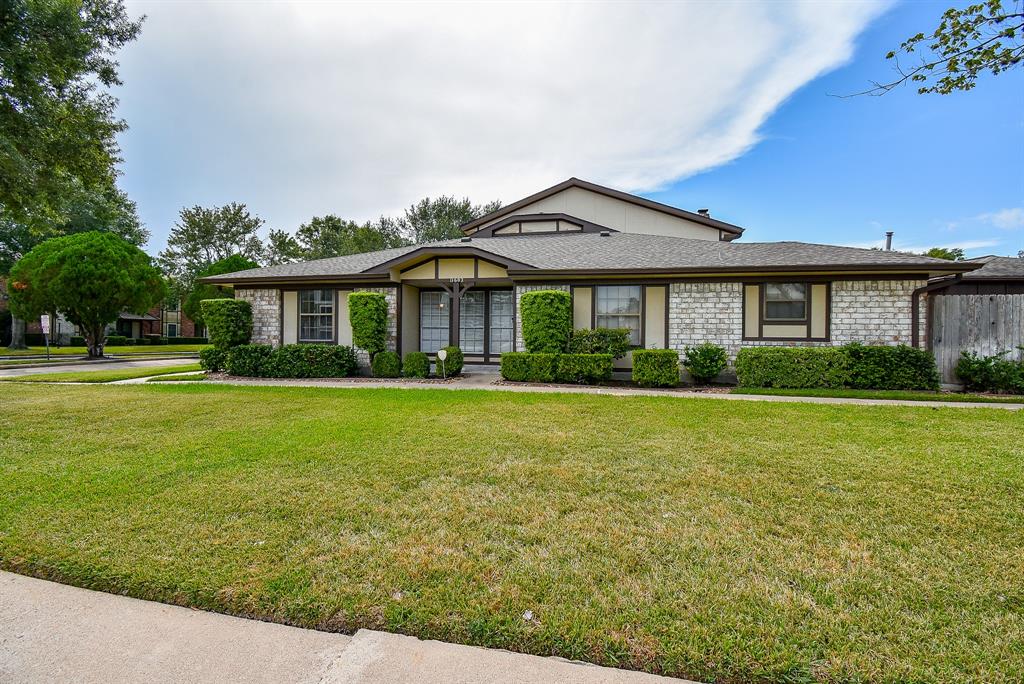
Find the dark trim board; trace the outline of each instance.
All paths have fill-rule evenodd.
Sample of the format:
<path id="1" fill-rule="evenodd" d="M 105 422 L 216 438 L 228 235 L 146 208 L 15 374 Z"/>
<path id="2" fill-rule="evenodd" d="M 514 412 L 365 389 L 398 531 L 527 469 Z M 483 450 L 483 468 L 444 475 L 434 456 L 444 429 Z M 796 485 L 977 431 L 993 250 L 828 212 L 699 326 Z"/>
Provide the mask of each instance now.
<path id="1" fill-rule="evenodd" d="M 830 281 L 820 282 L 797 280 L 791 279 L 785 282 L 804 283 L 806 290 L 805 319 L 797 320 L 769 320 L 765 318 L 766 299 L 764 283 L 773 281 L 749 281 L 741 283 L 741 341 L 752 342 L 764 341 L 777 342 L 831 342 L 831 314 L 832 286 Z M 826 285 L 825 320 L 825 337 L 812 337 L 813 313 L 813 285 Z M 746 325 L 747 313 L 747 301 L 746 290 L 747 286 L 756 286 L 758 290 L 758 319 L 757 336 L 753 337 L 747 335 Z M 764 325 L 805 325 L 805 337 L 769 337 L 764 335 Z"/>
<path id="2" fill-rule="evenodd" d="M 537 213 L 533 214 L 515 214 L 478 230 L 472 234 L 472 238 L 478 238 L 505 237 L 519 235 L 545 235 L 565 233 L 583 233 L 620 232 L 617 230 L 563 213 Z M 555 231 L 523 231 L 522 223 L 553 222 L 557 225 Z M 518 231 L 514 233 L 495 233 L 503 228 L 518 224 Z M 575 230 L 562 229 L 561 224 L 568 224 L 579 227 Z"/>

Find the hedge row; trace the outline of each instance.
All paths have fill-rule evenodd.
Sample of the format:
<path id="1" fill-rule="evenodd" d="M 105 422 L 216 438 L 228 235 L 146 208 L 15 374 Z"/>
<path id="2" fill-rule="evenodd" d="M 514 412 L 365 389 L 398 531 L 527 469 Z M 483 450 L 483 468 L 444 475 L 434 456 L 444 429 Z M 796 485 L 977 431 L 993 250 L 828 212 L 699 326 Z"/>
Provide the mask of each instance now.
<path id="1" fill-rule="evenodd" d="M 671 349 L 638 349 L 633 352 L 632 359 L 633 368 L 632 377 L 635 382 L 642 387 L 672 387 L 678 385 L 680 378 L 678 353 Z"/>
<path id="2" fill-rule="evenodd" d="M 1024 394 L 1024 357 L 1019 362 L 1004 357 L 1010 352 L 1004 352 L 991 356 L 980 356 L 972 352 L 963 352 L 954 371 L 963 382 L 966 390 Z"/>
<path id="3" fill-rule="evenodd" d="M 559 354 L 516 352 L 502 353 L 500 370 L 502 377 L 507 380 L 522 382 L 554 382 L 584 384 L 590 384 L 607 381 L 611 378 L 613 367 L 613 356 L 609 354 Z"/>
<path id="4" fill-rule="evenodd" d="M 736 368 L 738 383 L 743 387 L 788 388 L 796 389 L 813 388 L 846 388 L 892 390 L 938 390 L 939 377 L 933 356 L 929 352 L 904 345 L 894 346 L 870 346 L 854 343 L 839 347 L 750 347 L 741 349 L 737 355 Z"/>
<path id="5" fill-rule="evenodd" d="M 246 377 L 292 378 L 322 378 L 345 377 L 354 375 L 357 369 L 356 353 L 352 347 L 341 345 L 313 344 L 291 344 L 278 347 L 261 344 L 245 344 L 226 349 L 215 347 L 200 351 L 200 364 L 209 371 L 225 370 L 231 375 Z"/>

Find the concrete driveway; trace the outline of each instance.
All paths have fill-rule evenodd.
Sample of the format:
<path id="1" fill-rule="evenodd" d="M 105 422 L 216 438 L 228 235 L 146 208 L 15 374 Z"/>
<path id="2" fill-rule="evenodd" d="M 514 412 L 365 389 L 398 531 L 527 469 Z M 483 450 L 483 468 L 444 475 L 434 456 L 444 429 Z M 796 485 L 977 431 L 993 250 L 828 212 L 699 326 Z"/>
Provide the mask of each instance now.
<path id="1" fill-rule="evenodd" d="M 414 684 L 440 682 L 483 684 L 503 682 L 540 682 L 556 684 L 654 684 L 683 681 L 561 660 L 451 644 L 361 629 L 353 636 L 309 630 L 166 605 L 72 587 L 0 571 L 0 682 L 7 684 L 65 682 L 93 684 L 189 682 L 194 683 L 246 682 L 332 684 Z"/>
<path id="2" fill-rule="evenodd" d="M 187 364 L 196 362 L 197 357 L 182 357 L 179 358 L 141 360 L 80 362 L 76 363 L 56 363 L 44 366 L 37 366 L 30 368 L 20 368 L 16 366 L 7 368 L 0 368 L 0 377 L 16 377 L 46 373 L 69 372 L 82 372 L 137 368 L 155 368 Z"/>

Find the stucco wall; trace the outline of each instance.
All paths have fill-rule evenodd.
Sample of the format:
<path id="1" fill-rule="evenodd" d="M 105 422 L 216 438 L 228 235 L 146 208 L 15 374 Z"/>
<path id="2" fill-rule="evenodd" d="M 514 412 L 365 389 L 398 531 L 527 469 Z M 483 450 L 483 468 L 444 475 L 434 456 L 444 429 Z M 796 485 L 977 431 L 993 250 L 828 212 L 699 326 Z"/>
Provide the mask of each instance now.
<path id="1" fill-rule="evenodd" d="M 252 307 L 253 323 L 253 330 L 252 343 L 279 345 L 281 340 L 280 319 L 280 293 L 279 289 L 261 288 L 259 289 L 235 289 L 235 298 L 248 301 Z"/>
<path id="2" fill-rule="evenodd" d="M 539 290 L 556 290 L 569 291 L 569 286 L 562 284 L 538 284 L 534 285 L 516 285 L 515 290 L 515 351 L 526 351 L 522 335 L 521 310 L 521 298 L 524 293 Z"/>
<path id="3" fill-rule="evenodd" d="M 878 280 L 874 281 L 834 281 L 832 285 L 830 341 L 824 342 L 743 340 L 743 284 L 738 282 L 706 283 L 673 283 L 670 287 L 669 337 L 670 347 L 679 351 L 702 342 L 712 342 L 725 347 L 732 361 L 742 346 L 828 346 L 856 342 L 890 345 L 911 343 L 911 295 L 914 289 L 925 284 L 926 280 Z M 922 347 L 925 339 L 925 307 L 922 301 L 920 318 Z"/>

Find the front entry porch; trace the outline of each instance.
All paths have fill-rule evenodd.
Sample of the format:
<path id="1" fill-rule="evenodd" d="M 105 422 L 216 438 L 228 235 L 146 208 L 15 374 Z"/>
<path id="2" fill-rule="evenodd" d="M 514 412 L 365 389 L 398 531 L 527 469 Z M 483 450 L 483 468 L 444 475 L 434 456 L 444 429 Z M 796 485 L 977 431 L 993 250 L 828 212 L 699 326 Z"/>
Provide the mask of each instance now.
<path id="1" fill-rule="evenodd" d="M 507 286 L 480 286 L 471 281 L 457 281 L 450 282 L 439 281 L 421 286 L 402 284 L 402 354 L 420 350 L 432 356 L 441 348 L 451 345 L 458 346 L 463 352 L 466 363 L 497 364 L 500 360 L 500 354 L 513 350 L 515 330 L 515 300 L 513 287 Z"/>

